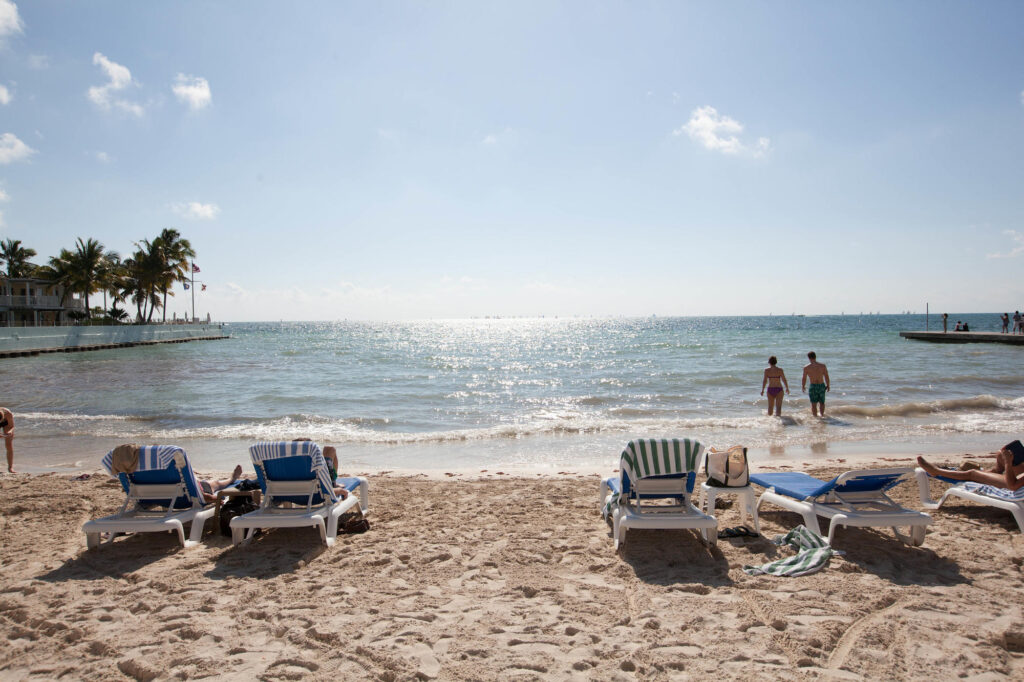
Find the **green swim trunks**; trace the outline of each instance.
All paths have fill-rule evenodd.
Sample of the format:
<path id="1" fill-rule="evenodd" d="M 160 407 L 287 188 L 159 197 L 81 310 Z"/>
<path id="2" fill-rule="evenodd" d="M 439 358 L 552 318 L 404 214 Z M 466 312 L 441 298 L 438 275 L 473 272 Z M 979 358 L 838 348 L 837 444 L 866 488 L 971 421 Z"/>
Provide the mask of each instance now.
<path id="1" fill-rule="evenodd" d="M 826 385 L 824 383 L 816 384 L 813 383 L 809 385 L 808 395 L 811 403 L 818 403 L 825 404 Z"/>

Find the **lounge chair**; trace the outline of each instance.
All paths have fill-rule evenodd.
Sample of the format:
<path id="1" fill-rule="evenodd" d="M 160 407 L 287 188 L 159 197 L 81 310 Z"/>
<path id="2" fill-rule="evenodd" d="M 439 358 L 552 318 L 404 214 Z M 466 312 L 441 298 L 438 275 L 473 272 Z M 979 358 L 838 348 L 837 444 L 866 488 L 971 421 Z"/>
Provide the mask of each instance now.
<path id="1" fill-rule="evenodd" d="M 119 513 L 89 521 L 83 525 L 88 549 L 100 546 L 102 534 L 108 534 L 110 542 L 119 533 L 175 531 L 182 546 L 188 548 L 197 545 L 201 540 L 206 521 L 214 515 L 215 507 L 204 503 L 200 487 L 185 453 L 180 447 L 168 445 L 143 446 L 139 450 L 137 467 L 133 473 L 113 473 L 113 450 L 103 458 L 102 463 L 111 476 L 118 478 L 127 496 Z M 192 523 L 189 538 L 185 539 L 184 528 L 185 523 Z"/>
<path id="2" fill-rule="evenodd" d="M 837 526 L 876 527 L 891 527 L 897 538 L 910 545 L 919 546 L 924 540 L 926 526 L 933 522 L 929 515 L 902 507 L 884 493 L 907 479 L 912 470 L 908 468 L 849 471 L 829 481 L 823 481 L 801 472 L 767 473 L 750 475 L 751 482 L 766 489 L 758 501 L 757 508 L 768 502 L 802 515 L 805 527 L 821 535 L 817 515 L 830 519 L 827 540 L 831 546 Z M 898 528 L 908 526 L 911 532 L 905 535 Z"/>
<path id="3" fill-rule="evenodd" d="M 704 542 L 715 546 L 717 539 L 717 522 L 714 516 L 704 514 L 693 505 L 691 500 L 696 478 L 696 467 L 704 449 L 699 442 L 688 439 L 645 439 L 630 441 L 620 456 L 620 475 L 602 480 L 600 485 L 599 500 L 604 517 L 612 516 L 614 545 L 616 550 L 624 543 L 627 529 L 694 529 L 699 531 Z"/>
<path id="4" fill-rule="evenodd" d="M 980 504 L 994 507 L 1011 512 L 1020 530 L 1024 533 L 1024 487 L 1015 491 L 974 482 L 963 481 L 941 476 L 933 477 L 939 480 L 953 484 L 944 491 L 938 502 L 931 499 L 929 485 L 930 474 L 920 468 L 915 468 L 915 474 L 918 484 L 921 503 L 927 509 L 937 509 L 951 496 L 963 498 Z"/>
<path id="5" fill-rule="evenodd" d="M 256 529 L 313 526 L 318 528 L 322 541 L 328 546 L 333 545 L 336 538 L 339 516 L 358 505 L 364 515 L 368 513 L 368 481 L 362 477 L 340 478 L 336 481 L 331 481 L 327 465 L 318 445 L 308 441 L 289 442 L 261 442 L 250 447 L 250 453 L 263 494 L 259 510 L 231 519 L 232 539 L 235 545 L 251 538 Z M 335 485 L 344 486 L 350 493 L 344 500 L 334 494 Z"/>

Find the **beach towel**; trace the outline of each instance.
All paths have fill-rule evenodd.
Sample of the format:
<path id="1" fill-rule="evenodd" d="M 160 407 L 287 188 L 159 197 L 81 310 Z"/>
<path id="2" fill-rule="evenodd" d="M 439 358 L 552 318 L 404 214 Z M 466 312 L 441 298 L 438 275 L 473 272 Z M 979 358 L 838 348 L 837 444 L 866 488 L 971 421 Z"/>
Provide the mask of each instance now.
<path id="1" fill-rule="evenodd" d="M 770 575 L 794 577 L 815 573 L 825 567 L 833 555 L 843 553 L 832 549 L 824 538 L 800 524 L 784 535 L 777 536 L 771 541 L 778 546 L 788 545 L 798 550 L 796 555 L 757 566 L 744 566 L 743 570 L 749 575 Z"/>
<path id="2" fill-rule="evenodd" d="M 960 484 L 965 490 L 992 497 L 1005 500 L 1019 502 L 1024 501 L 1024 487 L 1014 491 L 1004 488 L 1000 488 L 990 485 L 973 482 L 961 482 Z"/>
<path id="3" fill-rule="evenodd" d="M 327 464 L 318 445 L 310 441 L 294 441 L 292 442 L 260 442 L 250 447 L 250 455 L 255 463 L 261 463 L 271 460 L 302 456 L 310 458 L 310 471 L 314 473 L 320 484 L 321 493 L 324 498 L 332 503 L 337 502 L 338 498 L 334 492 L 335 483 L 331 480 Z"/>
<path id="4" fill-rule="evenodd" d="M 610 514 L 614 506 L 627 503 L 629 494 L 623 480 L 633 483 L 647 477 L 677 475 L 686 477 L 686 490 L 688 494 L 693 492 L 696 476 L 697 463 L 703 452 L 703 447 L 699 442 L 689 439 L 638 439 L 629 442 L 620 456 L 620 478 L 608 480 L 611 493 L 605 510 Z"/>

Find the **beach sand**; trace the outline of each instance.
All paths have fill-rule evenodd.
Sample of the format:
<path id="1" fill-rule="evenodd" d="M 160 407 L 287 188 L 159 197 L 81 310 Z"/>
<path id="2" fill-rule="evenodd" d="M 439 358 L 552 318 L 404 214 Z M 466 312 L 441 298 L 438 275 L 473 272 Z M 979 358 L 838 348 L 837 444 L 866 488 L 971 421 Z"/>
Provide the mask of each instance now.
<path id="1" fill-rule="evenodd" d="M 723 539 L 709 551 L 691 531 L 631 531 L 624 552 L 614 553 L 609 528 L 598 511 L 596 476 L 376 476 L 371 479 L 371 530 L 323 548 L 314 529 L 276 530 L 236 549 L 210 525 L 202 546 L 182 551 L 171 534 L 134 535 L 87 552 L 81 526 L 87 519 L 114 512 L 123 498 L 116 483 L 103 476 L 72 482 L 66 474 L 0 477 L 0 679 L 191 679 L 221 676 L 255 679 L 566 679 L 676 679 L 707 674 L 730 679 L 1024 679 L 1024 540 L 1007 512 L 956 501 L 938 512 L 921 549 L 900 544 L 888 530 L 839 530 L 834 545 L 847 553 L 818 574 L 798 578 L 750 577 L 740 568 L 788 554 L 763 539 Z M 794 514 L 766 508 L 760 517 L 762 531 L 771 537 L 801 522 Z M 916 485 L 903 485 L 893 497 L 917 509 Z M 718 509 L 720 528 L 739 524 L 736 508 Z M 843 465 L 795 465 L 828 478 Z"/>

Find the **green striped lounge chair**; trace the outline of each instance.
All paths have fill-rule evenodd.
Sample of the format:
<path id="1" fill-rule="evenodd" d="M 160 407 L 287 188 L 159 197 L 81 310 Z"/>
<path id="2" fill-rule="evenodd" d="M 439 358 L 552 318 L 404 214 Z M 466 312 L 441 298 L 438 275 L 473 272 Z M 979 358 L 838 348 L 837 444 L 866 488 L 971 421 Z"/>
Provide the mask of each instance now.
<path id="1" fill-rule="evenodd" d="M 343 513 L 358 507 L 364 515 L 368 513 L 368 480 L 362 477 L 340 477 L 332 482 L 326 462 L 318 445 L 309 441 L 259 442 L 249 449 L 262 493 L 261 505 L 257 510 L 230 520 L 233 544 L 237 545 L 252 538 L 256 529 L 307 527 L 317 527 L 322 542 L 328 546 L 334 545 L 337 534 L 339 518 Z M 343 500 L 334 494 L 334 486 L 342 486 L 350 493 Z"/>
<path id="2" fill-rule="evenodd" d="M 688 439 L 639 439 L 628 442 L 620 457 L 619 475 L 601 481 L 599 494 L 602 513 L 607 520 L 611 516 L 614 545 L 616 550 L 625 543 L 627 529 L 696 529 L 705 543 L 715 546 L 717 538 L 717 521 L 714 516 L 705 514 L 693 505 L 692 499 L 696 478 L 696 469 L 705 449 L 698 441 Z"/>
<path id="3" fill-rule="evenodd" d="M 941 497 L 937 502 L 930 497 L 929 480 L 931 478 L 927 472 L 920 468 L 915 468 L 915 475 L 919 488 L 920 500 L 925 509 L 936 510 L 950 497 L 959 497 L 976 503 L 1009 511 L 1013 516 L 1020 530 L 1024 533 L 1024 487 L 1015 491 L 975 482 L 961 481 L 939 475 L 934 478 L 953 485 L 944 491 Z"/>
<path id="4" fill-rule="evenodd" d="M 126 495 L 122 508 L 115 514 L 86 522 L 83 527 L 89 549 L 99 546 L 103 535 L 107 535 L 109 543 L 120 533 L 161 532 L 175 532 L 183 548 L 195 547 L 201 540 L 205 523 L 215 514 L 215 507 L 204 502 L 199 483 L 183 449 L 172 445 L 153 445 L 140 448 L 136 470 L 131 473 L 113 473 L 113 450 L 102 459 L 103 466 L 111 476 L 118 479 Z M 189 538 L 185 537 L 184 524 L 191 524 Z"/>
<path id="5" fill-rule="evenodd" d="M 890 527 L 898 539 L 907 544 L 917 547 L 923 543 L 927 526 L 933 522 L 928 514 L 905 508 L 890 498 L 886 492 L 908 480 L 912 470 L 907 468 L 848 471 L 826 482 L 802 472 L 788 472 L 752 474 L 749 481 L 765 489 L 757 503 L 757 509 L 767 502 L 801 515 L 805 526 L 814 533 L 821 535 L 818 516 L 829 519 L 827 541 L 831 546 L 836 529 L 841 526 L 862 527 Z M 899 530 L 904 527 L 908 528 L 908 534 Z"/>

